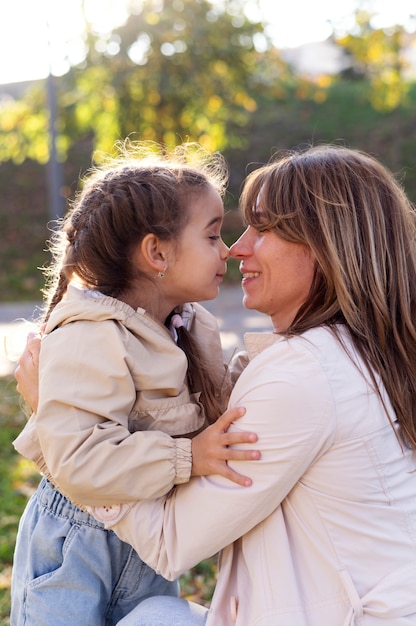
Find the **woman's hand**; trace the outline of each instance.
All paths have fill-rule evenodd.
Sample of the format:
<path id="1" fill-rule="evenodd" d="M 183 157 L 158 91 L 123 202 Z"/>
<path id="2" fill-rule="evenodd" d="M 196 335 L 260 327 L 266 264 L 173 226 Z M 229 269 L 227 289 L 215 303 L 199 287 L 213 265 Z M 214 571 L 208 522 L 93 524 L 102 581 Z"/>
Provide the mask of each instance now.
<path id="1" fill-rule="evenodd" d="M 25 348 L 19 360 L 14 375 L 17 382 L 16 389 L 22 396 L 33 412 L 36 412 L 38 404 L 38 396 L 39 392 L 38 388 L 39 376 L 39 360 L 41 337 L 40 335 L 32 332 L 28 336 Z"/>
<path id="2" fill-rule="evenodd" d="M 257 442 L 257 435 L 252 432 L 228 432 L 230 424 L 245 414 L 245 408 L 237 407 L 227 411 L 213 424 L 192 439 L 192 476 L 220 475 L 242 486 L 249 486 L 253 483 L 251 479 L 236 472 L 229 467 L 227 461 L 234 460 L 259 460 L 260 452 L 256 450 L 243 450 L 233 449 L 228 446 L 242 444 L 253 443 Z"/>

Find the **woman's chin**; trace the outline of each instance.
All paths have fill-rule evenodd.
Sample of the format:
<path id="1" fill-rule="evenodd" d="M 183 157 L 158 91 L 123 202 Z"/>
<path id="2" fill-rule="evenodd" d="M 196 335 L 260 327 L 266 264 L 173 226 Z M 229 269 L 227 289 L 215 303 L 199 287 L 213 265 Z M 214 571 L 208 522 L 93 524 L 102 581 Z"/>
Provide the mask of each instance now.
<path id="1" fill-rule="evenodd" d="M 249 297 L 246 293 L 243 293 L 243 296 L 242 303 L 244 307 L 245 308 L 250 310 L 255 309 L 254 302 L 253 304 L 253 299 Z"/>

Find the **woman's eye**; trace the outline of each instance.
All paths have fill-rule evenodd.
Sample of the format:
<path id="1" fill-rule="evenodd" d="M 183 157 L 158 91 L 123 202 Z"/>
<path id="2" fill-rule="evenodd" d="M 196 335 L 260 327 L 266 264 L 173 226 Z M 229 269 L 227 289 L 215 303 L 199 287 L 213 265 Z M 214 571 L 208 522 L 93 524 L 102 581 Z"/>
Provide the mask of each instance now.
<path id="1" fill-rule="evenodd" d="M 211 235 L 213 236 L 209 236 L 209 240 L 210 239 L 215 241 L 220 239 L 220 236 L 218 235 Z"/>

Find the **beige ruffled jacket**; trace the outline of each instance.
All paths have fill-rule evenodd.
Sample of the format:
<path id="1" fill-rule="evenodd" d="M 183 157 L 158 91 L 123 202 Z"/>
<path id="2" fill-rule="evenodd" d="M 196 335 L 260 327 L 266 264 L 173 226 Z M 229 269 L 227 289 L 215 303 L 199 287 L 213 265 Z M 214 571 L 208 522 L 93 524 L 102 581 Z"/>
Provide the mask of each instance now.
<path id="1" fill-rule="evenodd" d="M 54 310 L 47 325 L 40 356 L 40 393 L 38 409 L 14 443 L 16 451 L 36 463 L 41 472 L 78 506 L 103 504 L 156 497 L 166 493 L 175 485 L 189 480 L 191 468 L 191 434 L 205 426 L 204 410 L 199 401 L 199 394 L 190 395 L 186 382 L 187 359 L 167 328 L 157 322 L 142 309 L 135 310 L 118 300 L 70 286 L 66 297 Z M 209 362 L 217 372 L 219 394 L 223 394 L 225 408 L 229 389 L 229 375 L 224 363 L 216 319 L 198 303 L 184 306 L 183 318 L 200 345 Z"/>

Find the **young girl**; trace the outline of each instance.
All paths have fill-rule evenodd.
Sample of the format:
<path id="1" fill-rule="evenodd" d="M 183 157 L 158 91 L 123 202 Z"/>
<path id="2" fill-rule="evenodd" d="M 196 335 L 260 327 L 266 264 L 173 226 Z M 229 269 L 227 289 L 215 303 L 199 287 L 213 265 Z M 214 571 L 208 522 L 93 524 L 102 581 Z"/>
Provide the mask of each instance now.
<path id="1" fill-rule="evenodd" d="M 213 424 L 225 408 L 230 386 L 215 319 L 199 304 L 182 304 L 214 298 L 225 273 L 228 250 L 219 235 L 223 218 L 222 193 L 225 187 L 225 170 L 221 158 L 206 156 L 196 164 L 188 164 L 188 152 L 184 145 L 170 158 L 156 153 L 144 159 L 145 147 L 141 147 L 140 160 L 128 150 L 119 161 L 92 173 L 52 241 L 53 263 L 49 272 L 45 326 L 39 368 L 39 405 L 14 445 L 18 451 L 35 462 L 45 477 L 29 503 L 19 526 L 13 571 L 11 626 L 36 625 L 114 625 L 144 598 L 155 594 L 178 595 L 178 582 L 168 582 L 142 563 L 137 554 L 89 514 L 84 503 L 96 507 L 109 522 L 124 502 L 164 495 L 175 485 L 189 480 L 190 475 L 221 474 L 243 485 L 251 482 L 231 470 L 226 460 L 257 458 L 257 452 L 228 450 L 231 444 L 255 441 L 255 434 L 227 434 L 228 424 L 242 412 L 228 413 Z"/>

